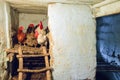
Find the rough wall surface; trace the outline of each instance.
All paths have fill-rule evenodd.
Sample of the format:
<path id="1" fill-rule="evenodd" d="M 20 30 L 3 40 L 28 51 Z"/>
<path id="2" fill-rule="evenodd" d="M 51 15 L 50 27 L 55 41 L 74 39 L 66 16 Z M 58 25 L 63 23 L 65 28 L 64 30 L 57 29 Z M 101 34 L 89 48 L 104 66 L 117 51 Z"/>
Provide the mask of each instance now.
<path id="1" fill-rule="evenodd" d="M 21 25 L 27 28 L 30 23 L 32 23 L 36 25 L 41 21 L 43 22 L 43 26 L 46 27 L 48 22 L 48 20 L 47 15 L 39 14 L 32 14 L 20 13 L 19 16 L 19 25 Z"/>
<path id="2" fill-rule="evenodd" d="M 13 47 L 13 43 L 17 42 L 16 41 L 14 38 L 16 33 L 17 33 L 17 30 L 19 26 L 19 13 L 15 10 L 12 8 L 10 10 L 10 15 L 11 19 L 10 17 L 11 21 L 11 27 L 9 27 L 10 33 L 10 38 L 11 36 L 10 41 L 10 47 Z"/>
<path id="3" fill-rule="evenodd" d="M 0 80 L 4 80 L 3 79 L 5 72 L 5 63 L 4 65 L 6 55 L 4 51 L 4 50 L 6 47 L 6 40 L 5 35 L 6 37 L 5 31 L 6 33 L 5 28 L 6 30 L 5 25 L 6 27 L 5 22 L 5 11 L 4 11 L 5 9 L 5 5 L 4 1 L 0 0 Z"/>
<path id="4" fill-rule="evenodd" d="M 78 80 L 89 79 L 94 80 L 95 75 L 96 63 L 96 43 L 95 30 L 96 30 L 94 18 L 93 20 L 91 10 L 88 6 L 84 5 L 78 5 L 60 4 L 50 4 L 48 7 L 49 26 L 51 32 L 52 40 L 54 41 L 51 41 L 52 57 L 52 61 L 51 65 L 53 68 L 54 69 L 52 73 L 53 75 L 53 80 Z"/>

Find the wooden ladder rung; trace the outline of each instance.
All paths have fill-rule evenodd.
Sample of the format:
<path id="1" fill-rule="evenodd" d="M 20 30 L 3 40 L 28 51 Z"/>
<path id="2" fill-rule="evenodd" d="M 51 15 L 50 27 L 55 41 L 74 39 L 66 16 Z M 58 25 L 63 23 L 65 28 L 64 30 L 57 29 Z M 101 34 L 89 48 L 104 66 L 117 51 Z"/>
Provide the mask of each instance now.
<path id="1" fill-rule="evenodd" d="M 18 72 L 32 72 L 30 73 L 34 72 L 37 73 L 38 72 L 42 72 L 53 69 L 51 67 L 47 67 L 45 68 L 41 68 L 43 69 L 36 70 L 24 69 L 18 69 Z"/>
<path id="2" fill-rule="evenodd" d="M 39 52 L 35 51 L 37 52 L 32 51 L 28 50 L 30 51 L 26 50 L 22 50 L 22 53 L 26 53 L 33 54 L 37 53 L 38 54 L 43 54 L 43 52 Z M 8 52 L 6 53 L 19 53 L 19 51 L 18 50 L 8 49 L 4 51 Z"/>
<path id="3" fill-rule="evenodd" d="M 40 57 L 45 56 L 49 56 L 51 54 L 41 54 L 37 55 L 17 55 L 17 58 L 28 57 Z"/>

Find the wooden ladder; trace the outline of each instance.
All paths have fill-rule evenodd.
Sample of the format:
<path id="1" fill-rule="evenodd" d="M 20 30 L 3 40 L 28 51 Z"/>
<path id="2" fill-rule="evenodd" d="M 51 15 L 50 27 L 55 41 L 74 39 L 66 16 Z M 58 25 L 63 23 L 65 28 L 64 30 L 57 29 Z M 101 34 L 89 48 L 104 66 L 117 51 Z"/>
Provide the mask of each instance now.
<path id="1" fill-rule="evenodd" d="M 42 47 L 43 49 L 43 54 L 35 55 L 23 55 L 23 52 L 21 47 L 20 45 L 18 49 L 18 53 L 17 57 L 19 61 L 19 65 L 18 72 L 19 72 L 18 76 L 18 80 L 22 80 L 23 78 L 23 73 L 26 72 L 34 72 L 34 73 L 46 71 L 46 78 L 47 80 L 51 80 L 51 72 L 50 71 L 51 69 L 49 65 L 49 61 L 48 57 L 49 55 L 46 50 L 46 47 Z M 23 58 L 28 57 L 40 57 L 43 56 L 45 60 L 45 68 L 44 68 L 37 70 L 24 69 L 23 66 Z"/>

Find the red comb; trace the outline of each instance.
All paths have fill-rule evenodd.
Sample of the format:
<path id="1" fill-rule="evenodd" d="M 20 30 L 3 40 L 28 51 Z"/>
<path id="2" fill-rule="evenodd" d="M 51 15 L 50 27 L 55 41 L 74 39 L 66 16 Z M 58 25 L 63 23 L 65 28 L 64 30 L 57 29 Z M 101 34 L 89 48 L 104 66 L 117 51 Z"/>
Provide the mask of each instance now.
<path id="1" fill-rule="evenodd" d="M 29 27 L 34 27 L 34 24 L 29 24 Z"/>
<path id="2" fill-rule="evenodd" d="M 24 28 L 25 27 L 21 26 L 20 25 L 19 30 L 23 30 Z"/>
<path id="3" fill-rule="evenodd" d="M 39 26 L 41 30 L 43 29 L 43 25 L 41 20 Z"/>

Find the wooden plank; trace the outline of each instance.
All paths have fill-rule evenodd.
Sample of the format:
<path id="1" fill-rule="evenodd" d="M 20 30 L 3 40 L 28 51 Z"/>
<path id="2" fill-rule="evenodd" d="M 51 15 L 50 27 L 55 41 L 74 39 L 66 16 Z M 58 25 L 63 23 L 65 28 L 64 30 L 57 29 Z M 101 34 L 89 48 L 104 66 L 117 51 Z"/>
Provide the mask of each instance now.
<path id="1" fill-rule="evenodd" d="M 45 67 L 47 68 L 41 68 L 43 69 L 36 70 L 24 69 L 18 69 L 18 72 L 28 72 L 35 73 L 42 72 L 53 69 L 49 67 Z"/>

